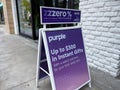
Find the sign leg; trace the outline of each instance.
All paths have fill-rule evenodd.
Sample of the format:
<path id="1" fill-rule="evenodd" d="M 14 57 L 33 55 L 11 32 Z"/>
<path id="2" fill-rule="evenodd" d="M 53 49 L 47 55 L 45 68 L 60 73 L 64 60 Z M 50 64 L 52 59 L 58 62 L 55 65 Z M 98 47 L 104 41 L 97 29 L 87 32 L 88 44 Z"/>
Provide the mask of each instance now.
<path id="1" fill-rule="evenodd" d="M 40 82 L 36 81 L 36 87 L 39 88 L 39 83 Z"/>
<path id="2" fill-rule="evenodd" d="M 39 74 L 40 70 L 39 72 L 39 66 L 37 64 L 38 69 L 37 67 L 36 78 L 36 86 L 38 89 L 39 85 Z"/>
<path id="3" fill-rule="evenodd" d="M 89 82 L 88 86 L 89 84 L 89 88 L 91 88 L 91 82 Z"/>
<path id="4" fill-rule="evenodd" d="M 40 57 L 41 45 L 41 31 L 39 29 L 39 35 L 38 48 L 37 61 L 36 74 L 36 85 L 37 89 L 39 86 L 39 75 L 40 71 L 39 66 L 40 68 L 40 62 L 41 58 Z"/>

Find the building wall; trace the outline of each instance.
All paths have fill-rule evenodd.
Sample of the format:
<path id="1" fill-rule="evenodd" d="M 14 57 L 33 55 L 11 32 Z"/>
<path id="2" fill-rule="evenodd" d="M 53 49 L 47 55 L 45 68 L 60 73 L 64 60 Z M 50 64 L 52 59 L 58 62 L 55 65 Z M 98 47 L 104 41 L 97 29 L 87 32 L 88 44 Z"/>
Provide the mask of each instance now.
<path id="1" fill-rule="evenodd" d="M 106 72 L 109 72 L 111 75 L 116 76 L 120 74 L 120 0 L 80 0 L 80 9 L 82 12 L 81 19 L 83 30 L 84 37 L 85 39 L 86 51 L 89 64 L 89 65 L 97 68 Z"/>
<path id="2" fill-rule="evenodd" d="M 6 28 L 7 32 L 11 34 L 14 34 L 14 27 L 13 21 L 13 17 L 12 13 L 13 15 L 12 9 L 12 5 L 11 0 L 2 0 L 3 6 L 4 16 Z"/>

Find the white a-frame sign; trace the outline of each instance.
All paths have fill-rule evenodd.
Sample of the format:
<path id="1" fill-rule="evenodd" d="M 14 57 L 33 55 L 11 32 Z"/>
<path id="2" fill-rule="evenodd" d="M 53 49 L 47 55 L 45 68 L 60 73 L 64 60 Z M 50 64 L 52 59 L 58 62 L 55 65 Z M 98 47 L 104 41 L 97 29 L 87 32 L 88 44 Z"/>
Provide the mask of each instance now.
<path id="1" fill-rule="evenodd" d="M 44 25 L 44 28 L 40 29 L 39 32 L 39 37 L 38 50 L 37 67 L 36 82 L 37 88 L 39 85 L 39 81 L 49 76 L 50 78 L 51 83 L 52 87 L 52 90 L 77 90 L 84 86 L 84 85 L 89 84 L 89 87 L 91 87 L 91 79 L 89 69 L 87 62 L 83 37 L 82 35 L 82 31 L 81 27 L 76 26 L 72 27 L 68 27 L 52 28 L 46 28 L 46 25 Z M 45 9 L 45 12 L 47 12 L 47 8 L 43 7 Z M 53 8 L 49 8 L 49 10 L 53 10 Z M 58 11 L 61 9 L 54 9 Z M 46 20 L 46 18 L 43 19 Z M 42 10 L 43 11 L 44 13 L 44 10 Z M 48 19 L 49 21 L 49 16 Z M 65 10 L 64 11 L 65 13 Z"/>

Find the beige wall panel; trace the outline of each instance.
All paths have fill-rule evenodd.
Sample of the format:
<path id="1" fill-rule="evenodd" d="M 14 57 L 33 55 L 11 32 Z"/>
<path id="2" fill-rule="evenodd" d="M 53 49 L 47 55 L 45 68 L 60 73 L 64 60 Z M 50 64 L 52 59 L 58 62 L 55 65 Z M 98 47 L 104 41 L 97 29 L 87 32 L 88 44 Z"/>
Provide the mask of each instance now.
<path id="1" fill-rule="evenodd" d="M 6 27 L 7 32 L 11 34 L 14 34 L 14 27 L 13 20 L 13 16 L 12 13 L 13 15 L 12 10 L 12 5 L 11 7 L 12 3 L 11 5 L 11 0 L 2 0 L 3 3 L 4 15 Z"/>

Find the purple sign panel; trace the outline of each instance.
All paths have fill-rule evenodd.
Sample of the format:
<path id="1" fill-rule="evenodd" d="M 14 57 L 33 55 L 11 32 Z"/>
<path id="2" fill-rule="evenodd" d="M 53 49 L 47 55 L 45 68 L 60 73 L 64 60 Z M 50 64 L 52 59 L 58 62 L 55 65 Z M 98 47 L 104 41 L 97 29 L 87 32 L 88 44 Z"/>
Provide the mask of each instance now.
<path id="1" fill-rule="evenodd" d="M 88 68 L 86 58 L 84 46 L 82 34 L 81 28 L 77 28 L 79 27 L 75 28 L 71 28 L 59 30 L 53 31 L 45 31 L 46 36 L 48 45 L 50 60 L 52 67 L 52 72 L 54 80 L 55 87 L 56 89 L 54 90 L 74 90 L 80 87 L 90 80 Z"/>
<path id="2" fill-rule="evenodd" d="M 45 7 L 41 7 L 41 23 L 44 24 L 51 24 L 66 23 L 76 23 L 80 22 L 80 18 L 81 12 L 78 10 L 69 9 L 57 8 Z"/>

